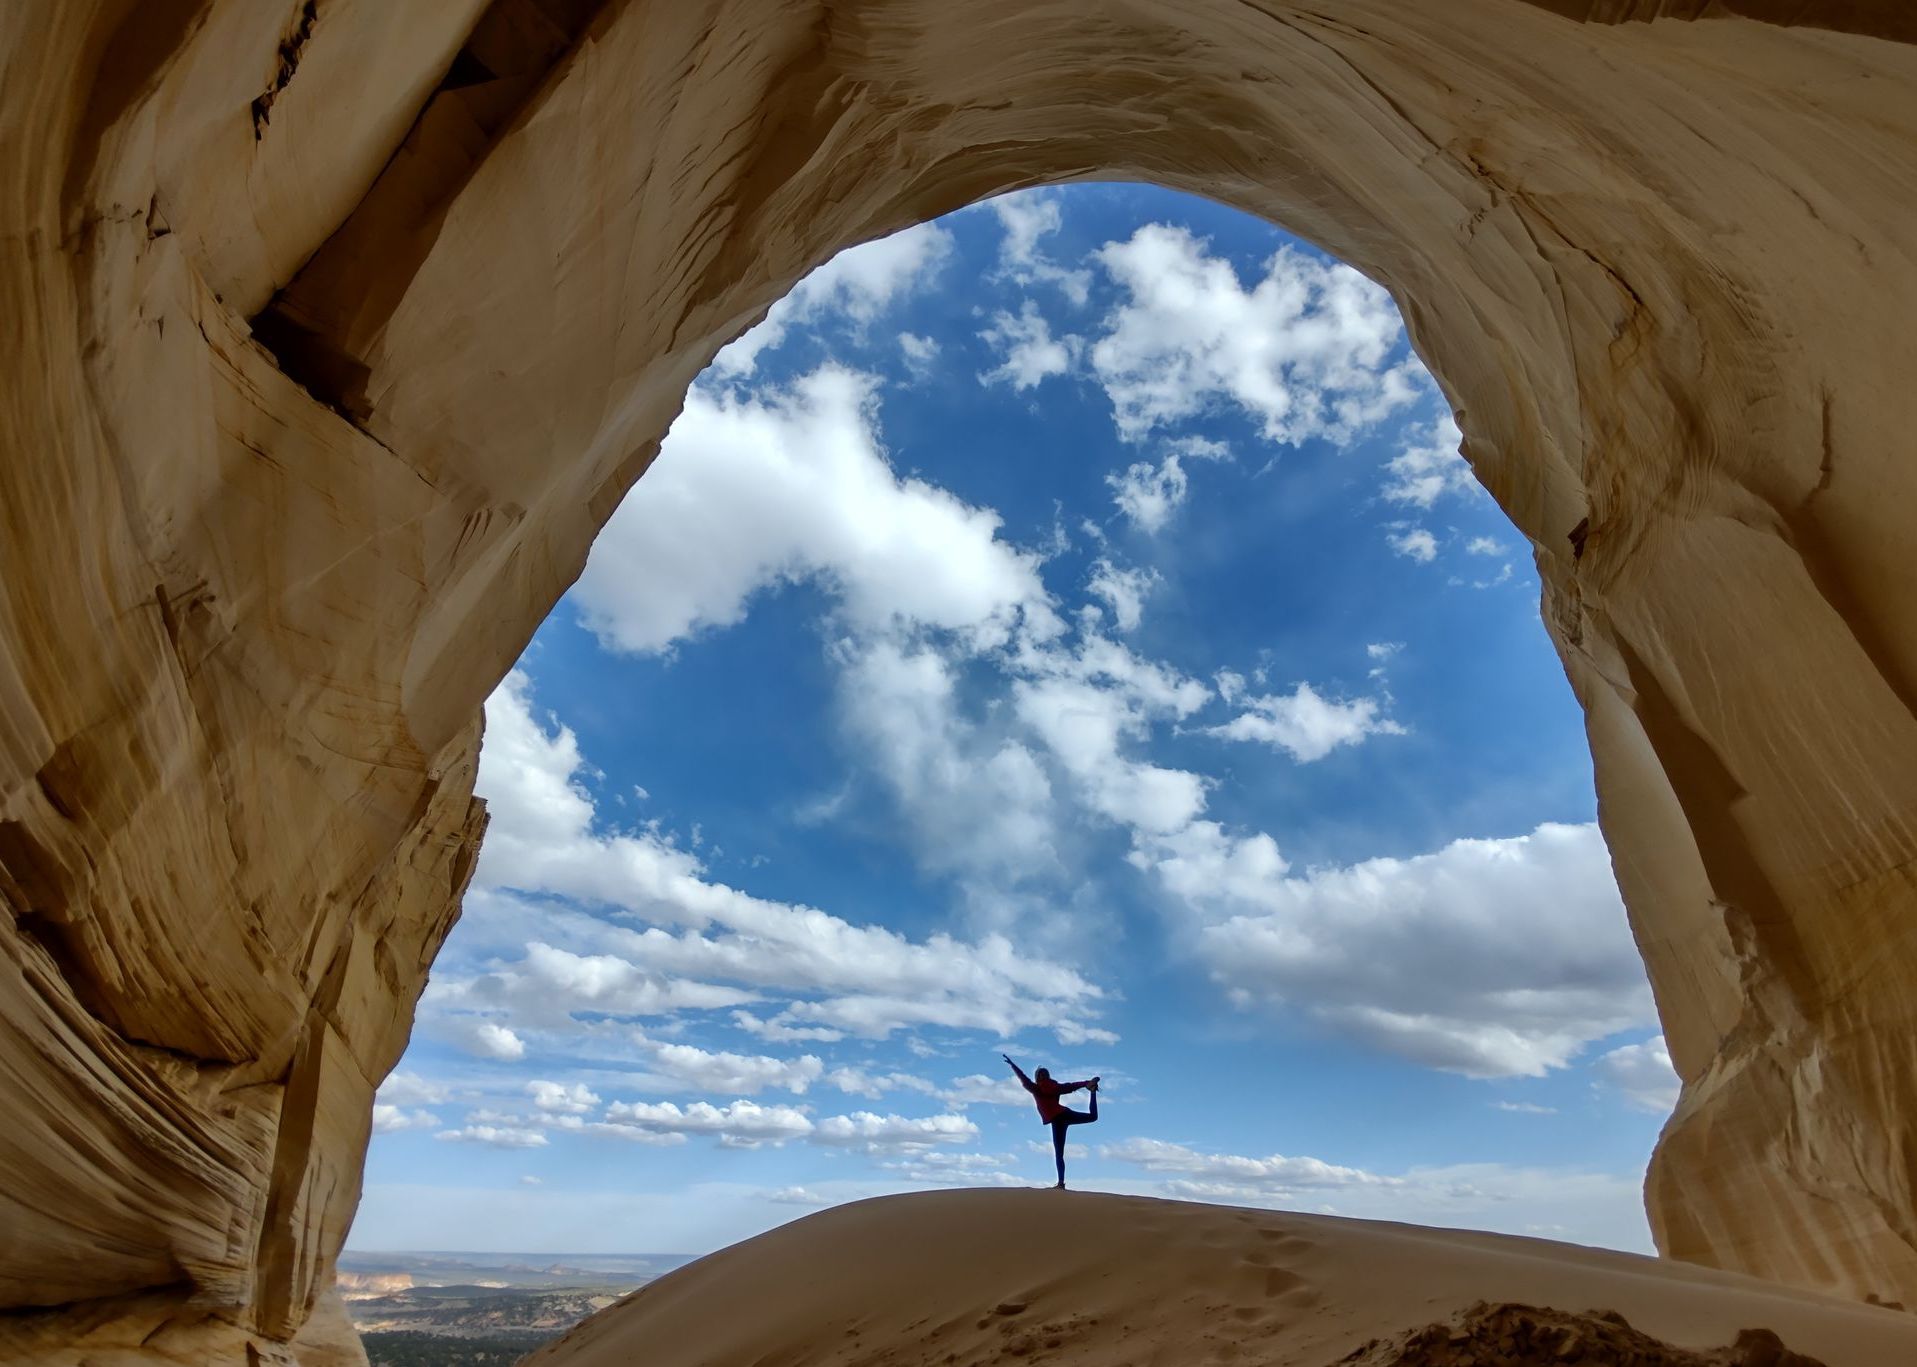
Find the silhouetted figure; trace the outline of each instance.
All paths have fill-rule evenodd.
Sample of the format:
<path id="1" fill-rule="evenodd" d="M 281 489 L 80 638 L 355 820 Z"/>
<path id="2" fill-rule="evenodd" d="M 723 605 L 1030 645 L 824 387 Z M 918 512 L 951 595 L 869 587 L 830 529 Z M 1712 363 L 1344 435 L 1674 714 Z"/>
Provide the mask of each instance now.
<path id="1" fill-rule="evenodd" d="M 1065 1156 L 1066 1134 L 1069 1126 L 1095 1122 L 1098 1118 L 1098 1089 L 1100 1078 L 1095 1076 L 1089 1080 L 1065 1083 L 1055 1081 L 1046 1068 L 1037 1069 L 1036 1079 L 1027 1076 L 1008 1055 L 1001 1055 L 1033 1098 L 1041 1120 L 1052 1128 L 1059 1189 L 1065 1189 Z M 1061 1105 L 1058 1099 L 1061 1095 L 1083 1089 L 1090 1092 L 1090 1111 L 1082 1112 Z"/>

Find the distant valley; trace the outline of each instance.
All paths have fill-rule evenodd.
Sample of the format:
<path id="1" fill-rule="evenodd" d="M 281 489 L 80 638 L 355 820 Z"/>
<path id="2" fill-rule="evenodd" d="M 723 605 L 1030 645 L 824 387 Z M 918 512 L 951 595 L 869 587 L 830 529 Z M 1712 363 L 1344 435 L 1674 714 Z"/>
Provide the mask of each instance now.
<path id="1" fill-rule="evenodd" d="M 340 1258 L 338 1284 L 374 1367 L 502 1367 L 628 1293 L 691 1260 L 689 1255 L 659 1254 L 635 1255 L 417 1252 L 401 1253 L 347 1253 Z"/>

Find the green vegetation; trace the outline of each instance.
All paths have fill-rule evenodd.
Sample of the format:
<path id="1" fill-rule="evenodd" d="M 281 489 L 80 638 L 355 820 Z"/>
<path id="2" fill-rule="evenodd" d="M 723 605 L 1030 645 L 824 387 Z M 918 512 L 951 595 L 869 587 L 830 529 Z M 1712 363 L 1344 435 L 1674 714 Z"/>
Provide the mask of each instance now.
<path id="1" fill-rule="evenodd" d="M 361 1334 L 372 1367 L 508 1367 L 545 1341 L 547 1335 L 519 1335 L 498 1338 L 452 1337 L 414 1331 L 375 1331 Z"/>

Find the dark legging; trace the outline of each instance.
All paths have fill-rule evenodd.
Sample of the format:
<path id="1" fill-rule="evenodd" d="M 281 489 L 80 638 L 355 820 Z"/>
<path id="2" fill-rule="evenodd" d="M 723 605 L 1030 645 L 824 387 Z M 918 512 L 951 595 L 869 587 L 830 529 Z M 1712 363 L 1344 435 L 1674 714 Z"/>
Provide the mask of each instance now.
<path id="1" fill-rule="evenodd" d="M 1091 1123 L 1098 1119 L 1098 1095 L 1096 1089 L 1090 1092 L 1090 1109 L 1088 1113 L 1065 1108 L 1050 1122 L 1054 1138 L 1055 1158 L 1059 1185 L 1063 1186 L 1065 1179 L 1065 1150 L 1067 1130 L 1073 1125 Z"/>

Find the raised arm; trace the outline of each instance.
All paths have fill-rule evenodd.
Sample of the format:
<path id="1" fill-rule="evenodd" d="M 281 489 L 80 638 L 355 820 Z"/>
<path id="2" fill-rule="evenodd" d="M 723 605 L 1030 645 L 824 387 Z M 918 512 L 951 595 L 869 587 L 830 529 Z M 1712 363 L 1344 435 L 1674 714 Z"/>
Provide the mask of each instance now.
<path id="1" fill-rule="evenodd" d="M 1031 1080 L 1024 1072 L 1008 1055 L 1002 1054 L 1001 1056 L 1014 1072 L 1024 1087 L 1029 1092 L 1033 1090 L 1033 1084 Z"/>
<path id="2" fill-rule="evenodd" d="M 1058 1089 L 1061 1094 L 1069 1093 L 1087 1088 L 1090 1084 L 1088 1079 L 1074 1082 L 1058 1084 Z"/>

